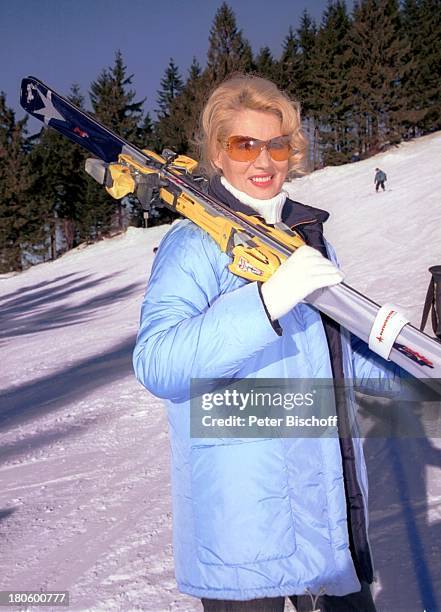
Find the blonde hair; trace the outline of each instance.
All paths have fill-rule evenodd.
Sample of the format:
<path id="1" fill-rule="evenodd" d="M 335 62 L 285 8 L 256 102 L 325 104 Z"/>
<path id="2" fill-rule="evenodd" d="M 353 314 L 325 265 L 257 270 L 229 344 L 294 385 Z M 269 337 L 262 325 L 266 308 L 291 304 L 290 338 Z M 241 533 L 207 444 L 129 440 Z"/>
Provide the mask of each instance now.
<path id="1" fill-rule="evenodd" d="M 200 154 L 200 164 L 203 170 L 210 176 L 220 171 L 212 161 L 218 156 L 222 142 L 228 137 L 229 125 L 234 114 L 240 111 L 248 109 L 272 113 L 280 117 L 282 134 L 291 136 L 291 145 L 293 149 L 293 154 L 289 159 L 289 174 L 295 173 L 304 174 L 308 143 L 301 126 L 300 105 L 297 101 L 292 100 L 271 81 L 257 76 L 246 74 L 235 74 L 218 86 L 211 94 L 202 112 L 199 140 Z"/>

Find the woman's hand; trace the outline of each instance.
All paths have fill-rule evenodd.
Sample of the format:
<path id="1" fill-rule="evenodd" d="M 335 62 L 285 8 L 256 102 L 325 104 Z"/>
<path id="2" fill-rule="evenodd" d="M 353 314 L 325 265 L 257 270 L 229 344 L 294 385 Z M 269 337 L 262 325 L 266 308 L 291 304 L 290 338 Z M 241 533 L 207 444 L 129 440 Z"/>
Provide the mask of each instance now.
<path id="1" fill-rule="evenodd" d="M 263 284 L 261 290 L 264 302 L 272 321 L 276 320 L 288 312 L 297 304 L 310 294 L 318 289 L 337 284 L 343 280 L 344 275 L 334 264 L 310 246 L 305 245 L 300 247 L 286 260 L 280 266 L 270 279 Z"/>

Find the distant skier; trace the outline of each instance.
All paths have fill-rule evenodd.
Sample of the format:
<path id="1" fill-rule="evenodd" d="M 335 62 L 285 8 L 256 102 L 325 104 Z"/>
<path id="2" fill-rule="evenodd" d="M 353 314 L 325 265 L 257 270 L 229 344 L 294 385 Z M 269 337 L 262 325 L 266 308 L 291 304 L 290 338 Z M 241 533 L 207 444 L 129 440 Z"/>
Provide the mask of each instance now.
<path id="1" fill-rule="evenodd" d="M 375 176 L 374 181 L 376 189 L 376 192 L 378 192 L 381 185 L 382 190 L 385 191 L 385 182 L 387 179 L 386 173 L 380 169 L 379 168 L 375 168 L 376 173 Z"/>

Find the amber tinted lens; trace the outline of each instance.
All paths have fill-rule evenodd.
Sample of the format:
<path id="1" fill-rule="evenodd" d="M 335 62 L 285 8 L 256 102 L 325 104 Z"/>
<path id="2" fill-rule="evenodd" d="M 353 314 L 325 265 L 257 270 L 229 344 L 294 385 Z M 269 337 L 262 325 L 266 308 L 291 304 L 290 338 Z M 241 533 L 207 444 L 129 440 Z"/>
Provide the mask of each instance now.
<path id="1" fill-rule="evenodd" d="M 286 161 L 290 157 L 292 150 L 289 136 L 282 136 L 268 141 L 267 145 L 267 149 L 269 153 L 273 160 L 278 161 Z"/>
<path id="2" fill-rule="evenodd" d="M 257 158 L 264 147 L 266 147 L 271 157 L 276 161 L 286 161 L 289 157 L 291 153 L 290 139 L 289 136 L 282 136 L 266 141 L 240 136 L 232 136 L 227 139 L 226 148 L 228 156 L 235 161 L 253 161 Z"/>
<path id="3" fill-rule="evenodd" d="M 260 153 L 262 141 L 240 136 L 231 136 L 227 142 L 226 148 L 228 156 L 235 161 L 251 161 L 256 159 Z"/>

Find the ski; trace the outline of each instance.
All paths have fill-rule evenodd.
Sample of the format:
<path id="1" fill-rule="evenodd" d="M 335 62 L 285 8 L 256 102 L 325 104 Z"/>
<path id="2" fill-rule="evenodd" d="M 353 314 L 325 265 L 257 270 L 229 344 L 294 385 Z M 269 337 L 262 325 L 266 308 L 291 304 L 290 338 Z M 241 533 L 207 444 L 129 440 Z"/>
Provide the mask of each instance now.
<path id="1" fill-rule="evenodd" d="M 211 235 L 223 251 L 231 255 L 230 271 L 249 280 L 266 280 L 293 251 L 304 243 L 300 236 L 288 228 L 272 228 L 257 219 L 233 211 L 219 201 L 205 193 L 190 175 L 197 163 L 186 156 L 177 156 L 171 152 L 164 152 L 162 156 L 147 150 L 142 150 L 123 139 L 35 77 L 28 77 L 22 80 L 20 101 L 23 108 L 34 117 L 90 152 L 96 158 L 87 160 L 86 171 L 102 184 L 113 197 L 120 198 L 131 193 L 136 195 L 144 207 L 149 208 L 153 193 L 158 193 L 164 205 L 190 219 Z M 345 283 L 321 290 L 308 297 L 308 302 L 365 342 L 378 354 L 396 363 L 412 375 L 422 380 L 439 391 L 441 375 L 441 343 L 422 332 L 409 323 L 395 306 L 387 305 L 382 307 Z"/>

